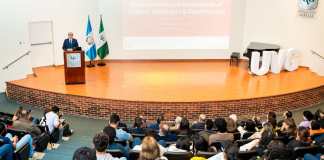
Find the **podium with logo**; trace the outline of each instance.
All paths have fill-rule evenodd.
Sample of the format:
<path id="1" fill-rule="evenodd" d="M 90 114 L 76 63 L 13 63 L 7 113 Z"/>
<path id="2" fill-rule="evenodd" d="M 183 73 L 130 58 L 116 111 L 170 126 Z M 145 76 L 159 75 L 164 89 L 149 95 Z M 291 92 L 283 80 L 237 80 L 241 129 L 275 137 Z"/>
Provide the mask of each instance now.
<path id="1" fill-rule="evenodd" d="M 65 79 L 65 83 L 68 84 L 84 84 L 85 82 L 85 62 L 84 51 L 64 51 L 64 63 Z"/>

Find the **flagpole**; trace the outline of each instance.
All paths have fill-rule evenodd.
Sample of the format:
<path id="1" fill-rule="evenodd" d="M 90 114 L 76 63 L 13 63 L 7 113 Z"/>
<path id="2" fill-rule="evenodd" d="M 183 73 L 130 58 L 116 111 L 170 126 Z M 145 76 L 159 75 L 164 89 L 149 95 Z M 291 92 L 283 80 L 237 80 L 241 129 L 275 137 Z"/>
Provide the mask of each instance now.
<path id="1" fill-rule="evenodd" d="M 96 65 L 101 66 L 105 66 L 106 64 L 104 61 L 104 59 L 100 59 L 99 63 Z M 102 14 L 100 14 L 100 22 L 99 27 L 101 25 L 102 21 Z"/>

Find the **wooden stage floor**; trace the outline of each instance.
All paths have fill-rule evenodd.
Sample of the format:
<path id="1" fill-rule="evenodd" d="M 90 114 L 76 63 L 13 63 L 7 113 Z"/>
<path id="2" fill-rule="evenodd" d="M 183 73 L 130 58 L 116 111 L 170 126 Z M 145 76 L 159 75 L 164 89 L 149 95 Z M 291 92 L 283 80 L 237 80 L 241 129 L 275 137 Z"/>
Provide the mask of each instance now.
<path id="1" fill-rule="evenodd" d="M 35 89 L 58 93 L 98 98 L 117 100 L 153 102 L 191 102 L 222 101 L 248 99 L 281 95 L 312 89 L 324 85 L 324 77 L 317 76 L 306 68 L 301 68 L 293 72 L 283 72 L 279 74 L 269 74 L 265 76 L 253 76 L 248 73 L 247 66 L 247 62 L 242 61 L 239 67 L 234 66 L 230 67 L 228 60 L 216 60 L 198 61 L 193 60 L 189 61 L 109 61 L 105 67 L 86 68 L 86 84 L 82 85 L 65 85 L 64 80 L 64 71 L 63 66 L 51 67 L 42 67 L 33 69 L 38 77 L 29 76 L 24 79 L 12 81 L 11 83 L 20 86 Z"/>

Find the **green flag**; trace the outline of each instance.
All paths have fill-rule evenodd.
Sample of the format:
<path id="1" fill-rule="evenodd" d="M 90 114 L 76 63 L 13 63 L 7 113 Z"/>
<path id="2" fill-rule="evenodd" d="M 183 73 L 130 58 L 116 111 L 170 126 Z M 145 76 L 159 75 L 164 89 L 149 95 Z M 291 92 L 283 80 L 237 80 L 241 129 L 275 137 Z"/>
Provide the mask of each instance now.
<path id="1" fill-rule="evenodd" d="M 98 47 L 97 53 L 101 60 L 105 58 L 109 53 L 108 43 L 107 42 L 105 35 L 103 21 L 102 22 L 102 17 L 100 17 L 100 23 L 98 40 L 98 44 L 97 49 Z"/>

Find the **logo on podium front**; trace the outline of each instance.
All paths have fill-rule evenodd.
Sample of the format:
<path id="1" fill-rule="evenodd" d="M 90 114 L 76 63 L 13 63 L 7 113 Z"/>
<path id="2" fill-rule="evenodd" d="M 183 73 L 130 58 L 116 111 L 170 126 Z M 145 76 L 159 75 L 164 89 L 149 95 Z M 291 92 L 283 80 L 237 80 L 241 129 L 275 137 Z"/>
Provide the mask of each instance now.
<path id="1" fill-rule="evenodd" d="M 69 53 L 71 54 L 67 54 L 67 67 L 70 68 L 77 68 L 81 67 L 81 54 L 79 53 Z"/>

